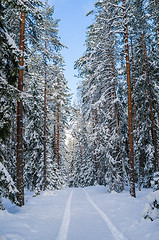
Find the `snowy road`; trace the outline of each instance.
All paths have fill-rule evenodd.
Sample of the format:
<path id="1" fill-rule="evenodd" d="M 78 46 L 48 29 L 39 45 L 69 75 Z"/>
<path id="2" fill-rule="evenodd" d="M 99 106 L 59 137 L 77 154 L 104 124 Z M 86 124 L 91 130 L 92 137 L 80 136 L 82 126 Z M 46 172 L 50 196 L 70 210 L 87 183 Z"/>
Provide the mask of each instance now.
<path id="1" fill-rule="evenodd" d="M 61 225 L 57 236 L 57 240 L 94 240 L 98 239 L 103 240 L 128 240 L 121 232 L 117 230 L 115 226 L 114 226 L 106 215 L 93 201 L 89 195 L 86 190 L 80 189 L 75 189 L 71 191 L 71 192 L 68 198 Z"/>
<path id="2" fill-rule="evenodd" d="M 61 224 L 58 234 L 56 239 L 59 240 L 65 240 L 67 239 L 67 235 L 70 222 L 70 217 L 71 211 L 70 206 L 71 208 L 71 202 L 72 198 L 73 190 L 72 190 L 67 201 L 64 213 Z"/>
<path id="3" fill-rule="evenodd" d="M 153 221 L 146 221 L 141 218 L 143 209 L 146 201 L 146 196 L 152 191 L 147 189 L 137 192 L 137 198 L 130 197 L 128 191 L 124 191 L 119 194 L 115 193 L 107 194 L 104 186 L 93 186 L 95 187 L 79 188 L 66 188 L 62 190 L 53 192 L 48 191 L 42 192 L 38 197 L 32 197 L 33 193 L 25 191 L 25 205 L 21 208 L 11 204 L 8 200 L 5 200 L 6 211 L 0 211 L 0 240 L 80 240 L 158 240 L 159 232 L 158 223 L 159 225 L 159 220 Z"/>

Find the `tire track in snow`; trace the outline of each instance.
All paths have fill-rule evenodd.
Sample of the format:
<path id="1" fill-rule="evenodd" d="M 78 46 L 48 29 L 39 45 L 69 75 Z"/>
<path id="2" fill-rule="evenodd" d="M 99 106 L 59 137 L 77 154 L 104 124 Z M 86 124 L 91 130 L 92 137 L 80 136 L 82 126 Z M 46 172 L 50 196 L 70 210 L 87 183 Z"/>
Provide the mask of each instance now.
<path id="1" fill-rule="evenodd" d="M 123 234 L 123 233 L 116 229 L 116 227 L 114 226 L 106 215 L 94 202 L 86 191 L 87 190 L 84 190 L 86 195 L 87 199 L 91 204 L 97 211 L 106 224 L 110 230 L 115 240 L 128 240 Z"/>
<path id="2" fill-rule="evenodd" d="M 70 194 L 66 203 L 66 205 L 64 213 L 61 224 L 56 240 L 65 240 L 67 239 L 67 235 L 69 227 L 70 221 L 70 210 L 72 198 L 73 193 L 73 189 Z"/>

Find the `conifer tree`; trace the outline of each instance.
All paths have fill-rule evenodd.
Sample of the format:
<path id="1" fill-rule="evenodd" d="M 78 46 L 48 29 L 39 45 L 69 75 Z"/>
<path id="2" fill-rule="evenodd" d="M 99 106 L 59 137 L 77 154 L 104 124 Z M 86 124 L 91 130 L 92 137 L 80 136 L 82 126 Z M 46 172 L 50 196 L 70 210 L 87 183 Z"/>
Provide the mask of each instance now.
<path id="1" fill-rule="evenodd" d="M 71 152 L 72 154 L 71 161 L 69 161 L 70 166 L 69 167 L 69 186 L 72 187 L 83 187 L 90 186 L 94 185 L 96 181 L 95 172 L 95 165 L 93 160 L 92 162 L 93 156 L 93 154 L 89 154 L 93 151 L 92 146 L 89 146 L 89 142 L 87 129 L 86 124 L 83 117 L 80 109 L 75 106 L 74 106 L 72 110 L 72 120 L 70 124 L 71 125 L 70 134 L 71 135 L 70 140 L 71 147 L 72 151 Z"/>
<path id="2" fill-rule="evenodd" d="M 53 163 L 54 167 L 58 167 L 61 172 L 63 172 L 63 170 L 65 159 L 66 152 L 65 139 L 65 129 L 67 129 L 67 122 L 69 114 L 70 108 L 70 97 L 69 90 L 67 86 L 67 82 L 64 76 L 63 71 L 63 63 L 61 58 L 59 54 L 59 56 L 56 60 L 55 64 L 48 66 L 48 94 L 47 92 L 48 106 L 49 112 L 50 112 L 48 116 L 51 121 L 50 120 L 49 128 L 49 132 L 51 132 L 52 140 L 52 162 L 57 162 L 55 163 L 57 164 Z M 65 175 L 65 173 L 60 173 L 62 174 Z"/>
<path id="3" fill-rule="evenodd" d="M 125 33 L 125 45 L 126 63 L 127 80 L 128 92 L 128 112 L 129 130 L 129 157 L 130 183 L 130 195 L 134 197 L 135 197 L 135 190 L 134 173 L 134 151 L 133 134 L 133 126 L 132 109 L 132 104 L 131 87 L 131 79 L 130 66 L 129 51 L 128 34 L 128 27 L 126 23 L 127 18 L 126 13 L 126 4 L 125 0 L 123 0 L 123 4 L 124 22 L 124 26 L 125 30 L 124 35 Z"/>
<path id="4" fill-rule="evenodd" d="M 114 61 L 114 48 L 116 41 L 116 36 L 113 31 L 117 30 L 116 21 L 112 22 L 113 16 L 117 15 L 112 11 L 116 9 L 111 2 L 102 1 L 95 3 L 96 9 L 96 15 L 94 23 L 88 28 L 87 49 L 85 54 L 77 63 L 81 75 L 84 79 L 80 88 L 83 106 L 82 110 L 86 121 L 92 121 L 91 142 L 94 147 L 94 159 L 96 168 L 97 180 L 98 184 L 105 184 L 105 174 L 108 178 L 107 170 L 110 174 L 114 174 L 114 179 L 116 178 L 115 174 L 119 174 L 120 184 L 123 181 L 123 165 L 120 152 L 120 148 L 119 127 L 117 105 L 118 102 L 116 89 L 116 85 L 118 81 L 116 77 L 116 71 Z M 113 164 L 115 163 L 116 167 L 111 167 L 116 171 L 108 171 L 108 165 Z M 111 139 L 117 139 L 111 144 L 107 144 L 111 142 Z M 121 184 L 119 190 L 123 189 L 123 184 Z M 111 154 L 113 148 L 116 150 Z"/>
<path id="5" fill-rule="evenodd" d="M 46 174 L 47 176 L 46 169 L 47 168 L 46 163 L 47 159 L 46 161 L 47 155 L 46 157 L 47 149 L 47 134 L 46 136 L 47 128 L 46 124 L 47 120 L 47 77 L 48 79 L 47 72 L 47 66 L 50 60 L 56 61 L 57 55 L 56 51 L 58 51 L 62 46 L 62 45 L 59 40 L 57 33 L 58 33 L 58 28 L 57 30 L 58 24 L 58 20 L 55 20 L 53 16 L 54 12 L 54 6 L 51 7 L 49 6 L 47 0 L 45 3 L 45 7 L 43 13 L 43 15 L 44 19 L 45 19 L 43 28 L 44 32 L 44 43 L 43 43 L 45 51 L 43 52 L 44 60 L 45 78 L 44 91 L 44 191 L 46 188 L 46 181 L 47 183 Z"/>
<path id="6" fill-rule="evenodd" d="M 4 16 L 5 9 L 9 8 L 8 7 L 8 3 L 7 1 L 3 2 L 0 2 L 0 123 L 1 121 L 0 128 L 0 208 L 3 209 L 2 197 L 8 197 L 12 201 L 17 203 L 16 197 L 17 191 L 14 183 L 12 179 L 5 166 L 8 159 L 7 149 L 9 134 L 10 136 L 11 124 L 11 120 L 14 115 L 15 103 L 17 96 L 18 98 L 18 93 L 16 89 L 17 76 L 18 68 L 18 56 L 19 52 L 14 41 L 10 35 L 8 31 L 8 27 L 6 24 Z"/>
<path id="7" fill-rule="evenodd" d="M 17 180 L 18 198 L 19 204 L 20 206 L 24 205 L 24 192 L 23 173 L 23 132 L 23 109 L 22 100 L 18 100 L 17 105 Z M 25 38 L 24 34 L 25 30 L 25 13 L 23 9 L 21 13 L 20 28 L 20 33 L 19 50 L 21 51 L 21 55 L 19 59 L 19 67 L 20 65 L 19 73 L 18 90 L 21 92 L 23 92 L 23 82 L 24 54 L 24 42 Z"/>
<path id="8" fill-rule="evenodd" d="M 24 101 L 25 115 L 25 145 L 24 158 L 25 162 L 24 175 L 25 186 L 32 191 L 36 191 L 42 189 L 44 180 L 43 177 L 43 116 L 43 88 L 42 84 L 43 76 L 43 72 L 41 68 L 41 59 L 39 55 L 34 54 L 28 63 L 27 86 L 27 97 L 26 104 Z"/>
<path id="9" fill-rule="evenodd" d="M 138 166 L 138 177 L 139 187 L 143 181 L 145 186 L 150 186 L 150 182 L 155 168 L 155 159 L 157 155 L 155 152 L 157 152 L 154 147 L 154 143 L 153 139 L 156 138 L 156 131 L 157 127 L 154 121 L 154 116 L 158 114 L 154 115 L 155 109 L 157 105 L 155 104 L 158 102 L 155 88 L 158 84 L 156 80 L 157 66 L 158 65 L 156 61 L 157 55 L 153 44 L 153 54 L 149 53 L 150 57 L 147 57 L 146 51 L 151 48 L 151 40 L 150 29 L 152 29 L 148 20 L 143 2 L 141 1 L 135 1 L 131 9 L 131 22 L 130 20 L 133 41 L 132 42 L 134 50 L 133 56 L 134 72 L 134 77 L 136 82 L 135 91 L 135 98 L 136 103 L 135 107 L 136 115 L 135 119 L 136 131 L 135 138 L 136 136 L 135 156 Z M 147 83 L 147 76 L 149 81 L 149 89 Z M 149 48 L 146 50 L 146 45 L 149 44 Z M 152 110 L 150 110 L 150 104 Z"/>

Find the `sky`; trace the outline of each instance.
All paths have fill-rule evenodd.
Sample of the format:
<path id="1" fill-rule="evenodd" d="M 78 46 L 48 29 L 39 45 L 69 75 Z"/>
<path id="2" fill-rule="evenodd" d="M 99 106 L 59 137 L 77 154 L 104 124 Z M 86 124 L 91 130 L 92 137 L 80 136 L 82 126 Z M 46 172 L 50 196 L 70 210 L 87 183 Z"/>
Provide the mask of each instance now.
<path id="1" fill-rule="evenodd" d="M 68 82 L 68 86 L 70 89 L 73 94 L 74 92 L 73 101 L 76 101 L 76 90 L 79 79 L 74 75 L 77 75 L 77 71 L 74 70 L 74 62 L 82 56 L 85 50 L 85 45 L 84 47 L 86 36 L 86 29 L 92 22 L 92 16 L 90 16 L 86 17 L 86 13 L 93 9 L 94 7 L 95 0 L 49 0 L 49 5 L 54 5 L 55 7 L 55 18 L 56 18 L 60 19 L 59 26 L 59 35 L 61 39 L 61 43 L 68 47 L 68 49 L 63 49 L 62 52 L 62 56 L 64 57 L 65 63 L 65 71 L 64 73 L 66 78 Z"/>

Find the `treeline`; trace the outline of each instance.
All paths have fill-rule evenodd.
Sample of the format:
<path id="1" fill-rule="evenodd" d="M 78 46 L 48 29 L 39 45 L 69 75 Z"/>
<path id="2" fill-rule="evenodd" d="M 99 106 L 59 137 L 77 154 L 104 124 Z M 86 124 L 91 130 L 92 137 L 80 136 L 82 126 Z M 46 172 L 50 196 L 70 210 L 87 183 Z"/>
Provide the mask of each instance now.
<path id="1" fill-rule="evenodd" d="M 158 23 L 159 19 L 159 3 L 155 0 L 124 0 L 120 1 L 112 0 L 100 0 L 95 3 L 95 9 L 89 12 L 88 15 L 92 14 L 94 18 L 92 25 L 88 27 L 86 42 L 86 50 L 83 56 L 76 62 L 75 66 L 79 71 L 79 76 L 83 78 L 79 85 L 80 105 L 80 109 L 73 122 L 74 128 L 72 132 L 74 139 L 70 145 L 70 149 L 75 145 L 70 173 L 72 180 L 69 185 L 76 186 L 84 186 L 97 183 L 106 185 L 109 192 L 114 190 L 118 192 L 122 191 L 126 185 L 130 185 L 130 194 L 135 197 L 135 183 L 141 191 L 141 186 L 146 187 L 150 187 L 150 183 L 153 177 L 154 172 L 158 171 L 159 119 L 159 27 Z"/>
<path id="2" fill-rule="evenodd" d="M 45 4 L 39 0 L 30 0 L 26 1 L 22 0 L 11 1 L 7 0 L 0 1 L 0 204 L 3 209 L 1 197 L 7 197 L 21 206 L 24 204 L 24 186 L 37 193 L 41 190 L 62 188 L 60 187 L 65 184 L 65 168 L 64 166 L 66 154 L 65 137 L 65 128 L 67 124 L 67 118 L 69 114 L 70 100 L 70 96 L 66 80 L 63 73 L 64 67 L 63 59 L 60 52 L 63 46 L 58 35 L 58 20 L 54 18 L 54 6 L 49 6 L 46 0 Z"/>
<path id="3" fill-rule="evenodd" d="M 130 194 L 135 197 L 135 184 L 141 191 L 141 186 L 150 187 L 154 174 L 158 171 L 159 123 L 159 18 L 159 6 L 157 0 L 136 0 L 132 1 L 102 0 L 96 2 L 94 10 L 87 13 L 94 16 L 93 24 L 87 28 L 86 49 L 84 54 L 75 64 L 82 79 L 79 85 L 80 107 L 70 107 L 70 96 L 63 72 L 64 64 L 61 54 L 62 45 L 58 33 L 58 20 L 54 18 L 54 8 L 39 0 L 17 1 L 1 0 L 0 5 L 0 208 L 3 208 L 1 197 L 7 197 L 21 206 L 24 204 L 24 186 L 38 194 L 39 190 L 54 189 L 60 189 L 66 182 L 71 187 L 81 187 L 99 184 L 104 184 L 109 192 L 113 191 L 120 192 L 128 185 L 130 186 Z M 65 146 L 65 130 L 68 124 L 67 120 L 71 110 L 72 114 L 70 118 L 70 129 L 68 147 Z"/>

